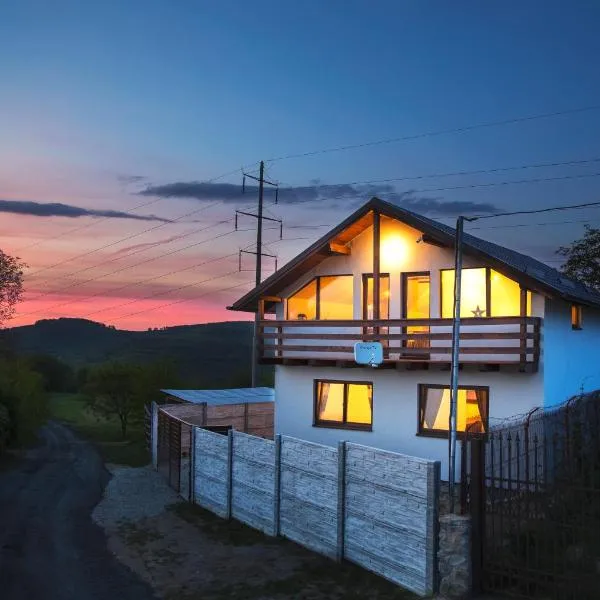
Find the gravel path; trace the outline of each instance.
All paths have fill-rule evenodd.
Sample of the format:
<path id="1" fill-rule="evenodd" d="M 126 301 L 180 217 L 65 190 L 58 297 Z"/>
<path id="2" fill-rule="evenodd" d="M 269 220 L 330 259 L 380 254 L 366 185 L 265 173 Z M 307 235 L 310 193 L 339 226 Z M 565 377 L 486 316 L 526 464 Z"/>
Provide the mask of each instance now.
<path id="1" fill-rule="evenodd" d="M 105 489 L 102 499 L 93 511 L 92 516 L 95 522 L 105 528 L 113 528 L 120 525 L 125 521 L 137 522 L 143 519 L 157 516 L 164 512 L 166 507 L 180 500 L 175 491 L 167 484 L 166 480 L 153 470 L 151 466 L 136 468 L 107 465 L 112 477 Z"/>
<path id="2" fill-rule="evenodd" d="M 108 549 L 105 533 L 90 517 L 110 477 L 94 447 L 80 440 L 67 427 L 51 422 L 41 430 L 41 444 L 27 453 L 15 467 L 0 474 L 0 599 L 6 600 L 150 600 L 155 597 L 150 587 L 130 570 L 118 561 Z"/>

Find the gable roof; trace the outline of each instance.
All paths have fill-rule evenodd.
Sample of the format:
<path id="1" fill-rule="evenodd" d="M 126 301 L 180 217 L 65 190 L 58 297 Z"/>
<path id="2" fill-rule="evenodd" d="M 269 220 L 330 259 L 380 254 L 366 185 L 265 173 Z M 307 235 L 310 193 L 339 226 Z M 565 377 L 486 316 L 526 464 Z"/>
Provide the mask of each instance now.
<path id="1" fill-rule="evenodd" d="M 334 241 L 345 244 L 372 224 L 372 211 L 377 211 L 383 216 L 398 220 L 422 232 L 432 241 L 450 248 L 454 247 L 455 237 L 455 228 L 376 198 L 372 199 L 248 293 L 228 307 L 229 310 L 256 312 L 259 297 L 276 296 L 306 272 L 331 255 L 330 243 Z M 485 264 L 512 278 L 532 290 L 550 297 L 559 297 L 567 301 L 592 306 L 600 307 L 600 295 L 583 284 L 565 276 L 555 269 L 531 257 L 464 232 L 463 237 L 463 249 L 465 254 L 478 258 Z"/>

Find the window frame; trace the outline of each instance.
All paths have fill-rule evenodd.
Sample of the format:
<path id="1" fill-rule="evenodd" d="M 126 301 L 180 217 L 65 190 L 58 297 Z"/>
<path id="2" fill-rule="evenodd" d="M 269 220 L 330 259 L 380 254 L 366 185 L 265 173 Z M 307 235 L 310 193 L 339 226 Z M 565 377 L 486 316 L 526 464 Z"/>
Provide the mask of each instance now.
<path id="1" fill-rule="evenodd" d="M 583 310 L 580 304 L 571 303 L 571 326 L 572 330 L 577 331 L 583 330 Z"/>
<path id="2" fill-rule="evenodd" d="M 328 379 L 313 379 L 313 427 L 365 431 L 373 431 L 373 426 L 374 385 L 372 381 L 355 381 Z M 318 419 L 317 413 L 318 411 L 318 388 L 320 383 L 337 384 L 343 384 L 343 421 L 327 421 Z M 348 389 L 349 385 L 366 385 L 371 387 L 371 419 L 369 424 L 363 423 L 349 423 L 346 421 L 347 417 L 348 399 Z"/>
<path id="3" fill-rule="evenodd" d="M 372 319 L 368 319 L 368 281 L 373 279 L 374 275 L 373 273 L 361 273 L 361 310 L 362 320 L 367 321 Z M 390 301 L 392 292 L 391 285 L 391 274 L 386 272 L 387 273 L 379 273 L 379 279 L 388 279 L 388 286 L 389 294 L 387 298 L 387 310 L 388 320 L 390 317 Z"/>
<path id="4" fill-rule="evenodd" d="M 420 437 L 427 437 L 445 439 L 449 438 L 449 430 L 445 430 L 424 429 L 421 418 L 427 398 L 427 389 L 451 389 L 449 385 L 419 383 L 418 388 L 417 417 L 417 431 L 416 435 Z M 484 423 L 484 434 L 479 433 L 471 434 L 471 437 L 484 435 L 488 432 L 489 422 L 490 386 L 472 385 L 459 385 L 457 389 L 461 390 L 486 391 L 486 417 Z M 465 439 L 465 432 L 461 431 L 457 431 L 457 439 Z"/>
<path id="5" fill-rule="evenodd" d="M 481 266 L 474 267 L 465 267 L 461 270 L 480 269 L 485 269 L 486 306 L 485 311 L 486 315 L 483 317 L 461 317 L 461 320 L 473 318 L 503 318 L 507 315 L 491 317 L 492 307 L 491 278 L 491 274 L 493 270 L 513 281 L 519 285 L 520 293 L 520 315 L 512 315 L 515 317 L 527 317 L 527 310 L 528 304 L 533 311 L 533 297 L 528 303 L 528 294 L 532 294 L 531 290 L 523 286 L 522 284 L 501 272 L 491 267 Z M 449 271 L 455 271 L 455 268 L 446 268 L 440 269 L 439 286 L 439 305 L 440 315 L 443 315 L 443 291 L 442 272 Z M 525 301 L 523 301 L 523 295 L 525 295 Z M 523 315 L 523 307 L 526 309 Z M 454 318 L 452 317 L 441 317 L 444 318 Z"/>
<path id="6" fill-rule="evenodd" d="M 337 319 L 321 319 L 320 315 L 321 311 L 321 284 L 320 280 L 323 278 L 340 277 L 351 277 L 353 285 L 352 288 L 352 300 L 353 312 L 354 310 L 354 274 L 350 273 L 346 273 L 342 274 L 337 274 L 319 275 L 315 276 L 292 292 L 286 299 L 285 308 L 285 320 L 292 321 L 300 321 L 297 319 L 289 319 L 289 300 L 299 292 L 314 282 L 316 282 L 315 314 L 315 321 L 322 321 L 326 322 L 329 320 L 339 320 Z"/>

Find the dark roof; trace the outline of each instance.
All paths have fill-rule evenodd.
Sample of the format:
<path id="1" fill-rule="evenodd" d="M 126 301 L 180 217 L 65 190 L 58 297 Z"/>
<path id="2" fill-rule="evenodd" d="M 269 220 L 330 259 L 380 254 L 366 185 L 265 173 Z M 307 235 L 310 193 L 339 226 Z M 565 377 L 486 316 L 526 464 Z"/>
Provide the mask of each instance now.
<path id="1" fill-rule="evenodd" d="M 374 197 L 334 228 L 228 308 L 232 310 L 255 312 L 259 297 L 276 296 L 304 273 L 329 256 L 329 243 L 350 226 L 374 210 L 378 211 L 381 215 L 401 221 L 425 234 L 433 240 L 445 246 L 454 247 L 455 228 L 438 222 L 419 214 L 381 200 Z M 463 245 L 465 254 L 479 258 L 486 264 L 537 292 L 553 297 L 560 297 L 571 302 L 600 307 L 600 294 L 581 283 L 567 277 L 555 269 L 531 257 L 464 232 Z"/>

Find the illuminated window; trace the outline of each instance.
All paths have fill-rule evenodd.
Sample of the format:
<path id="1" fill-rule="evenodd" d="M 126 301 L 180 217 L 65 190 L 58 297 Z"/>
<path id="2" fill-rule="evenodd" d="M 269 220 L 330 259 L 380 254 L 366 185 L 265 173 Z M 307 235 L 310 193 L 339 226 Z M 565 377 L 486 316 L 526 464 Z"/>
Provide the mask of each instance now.
<path id="1" fill-rule="evenodd" d="M 353 276 L 343 276 L 323 276 L 317 277 L 290 297 L 287 302 L 287 320 L 302 320 L 353 319 Z"/>
<path id="2" fill-rule="evenodd" d="M 320 287 L 319 290 L 319 319 L 323 320 L 332 319 L 353 319 L 353 276 L 328 276 L 318 278 Z"/>
<path id="3" fill-rule="evenodd" d="M 288 319 L 293 320 L 313 320 L 317 318 L 317 280 L 313 280 L 288 299 L 287 306 Z"/>
<path id="4" fill-rule="evenodd" d="M 571 307 L 571 321 L 573 330 L 582 330 L 582 306 L 574 304 Z"/>
<path id="5" fill-rule="evenodd" d="M 316 380 L 315 385 L 314 412 L 314 426 L 372 430 L 372 410 L 373 388 L 372 383 L 358 382 L 348 382 Z"/>
<path id="6" fill-rule="evenodd" d="M 486 273 L 487 269 L 483 268 L 478 268 L 474 269 L 463 269 L 461 280 L 461 305 L 460 318 L 485 317 L 489 316 L 487 310 L 487 294 Z M 455 274 L 454 270 L 442 270 L 441 275 L 442 301 L 442 318 L 452 318 L 454 310 L 454 292 Z"/>
<path id="7" fill-rule="evenodd" d="M 474 269 L 463 269 L 461 285 L 461 318 L 484 317 L 504 317 L 521 315 L 521 289 L 519 284 L 513 280 L 489 268 L 476 268 Z M 442 303 L 442 318 L 453 318 L 454 288 L 454 270 L 442 270 L 441 275 Z M 531 292 L 527 291 L 526 315 L 531 315 Z"/>
<path id="8" fill-rule="evenodd" d="M 372 320 L 374 303 L 373 296 L 373 274 L 363 274 L 363 319 L 368 320 Z M 390 287 L 390 283 L 389 274 L 380 274 L 380 319 L 385 320 L 389 319 Z"/>
<path id="9" fill-rule="evenodd" d="M 449 429 L 450 399 L 450 387 L 427 385 L 419 385 L 419 419 L 418 434 L 438 437 L 447 437 Z M 488 423 L 489 399 L 489 387 L 460 387 L 458 391 L 457 404 L 457 432 L 483 433 L 487 431 Z"/>

